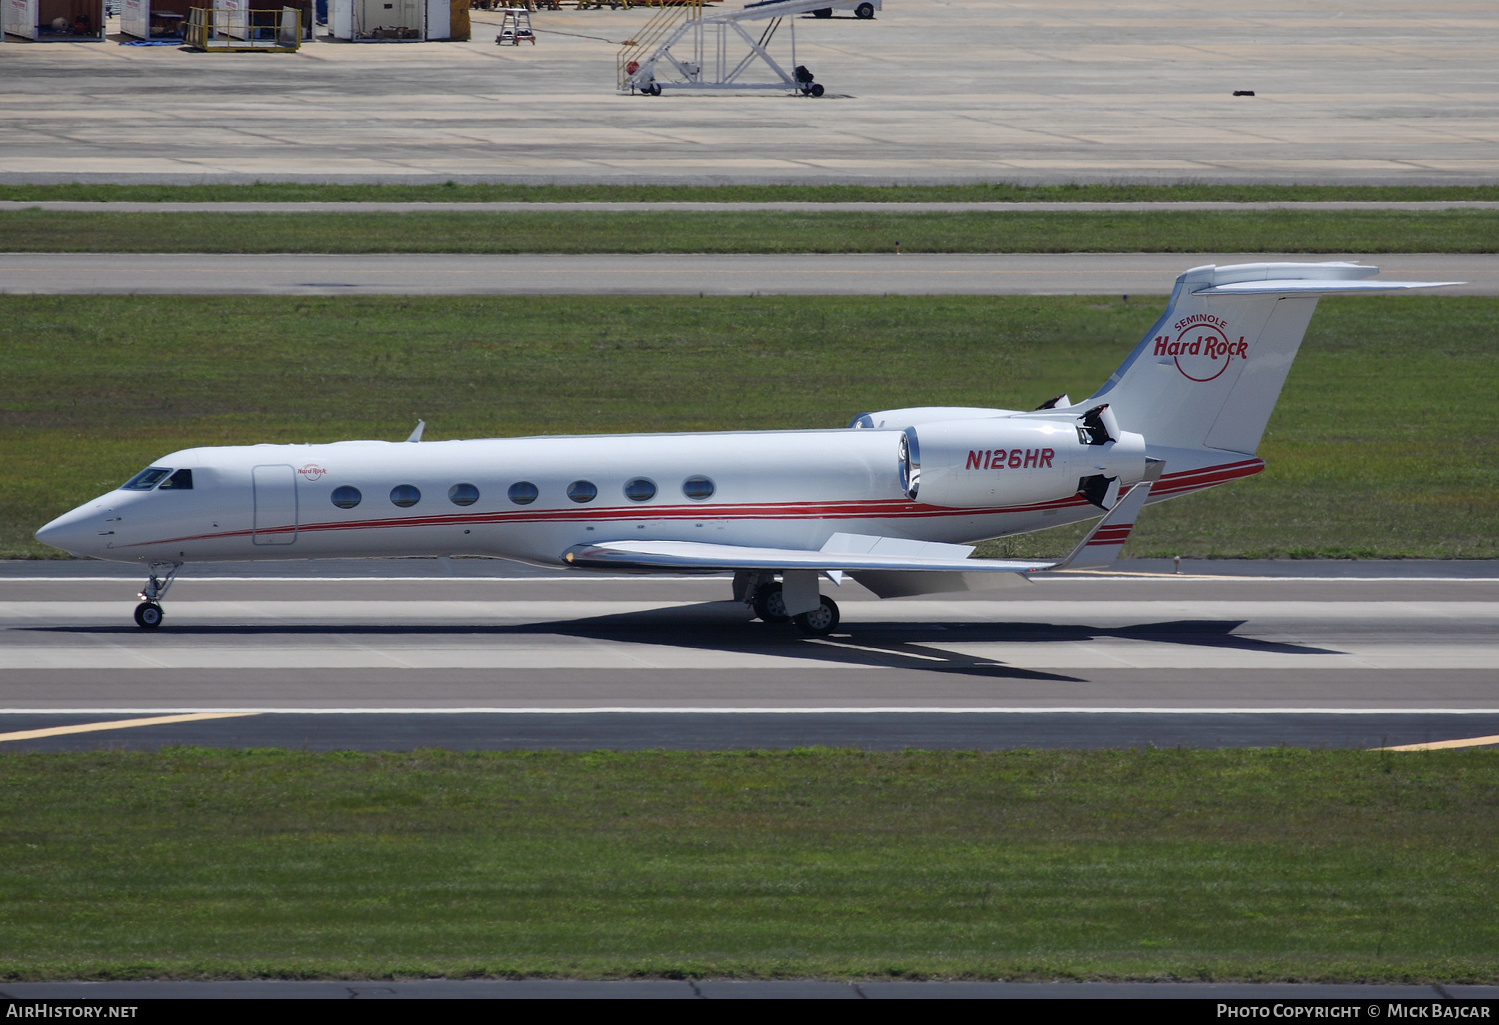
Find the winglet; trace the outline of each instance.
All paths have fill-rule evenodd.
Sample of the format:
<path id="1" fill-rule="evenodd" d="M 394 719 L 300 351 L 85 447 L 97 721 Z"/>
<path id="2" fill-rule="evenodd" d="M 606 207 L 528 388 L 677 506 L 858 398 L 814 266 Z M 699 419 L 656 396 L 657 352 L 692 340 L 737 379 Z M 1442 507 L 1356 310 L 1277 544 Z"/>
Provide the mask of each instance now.
<path id="1" fill-rule="evenodd" d="M 407 443 L 416 443 L 420 442 L 426 425 L 424 419 L 419 419 L 415 428 L 411 434 L 406 440 Z"/>
<path id="2" fill-rule="evenodd" d="M 1165 464 L 1164 460 L 1148 458 L 1145 478 L 1132 486 L 1127 493 L 1095 526 L 1062 561 L 1047 569 L 1052 570 L 1107 567 L 1115 562 L 1134 525 L 1134 520 L 1142 509 L 1152 486 L 1161 477 Z"/>

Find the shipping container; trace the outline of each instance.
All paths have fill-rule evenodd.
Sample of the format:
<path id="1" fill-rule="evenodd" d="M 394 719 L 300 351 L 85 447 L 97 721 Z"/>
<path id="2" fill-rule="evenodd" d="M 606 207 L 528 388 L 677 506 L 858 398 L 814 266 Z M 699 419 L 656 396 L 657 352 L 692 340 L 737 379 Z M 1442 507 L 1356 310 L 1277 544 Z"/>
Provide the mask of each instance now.
<path id="1" fill-rule="evenodd" d="M 3 30 L 6 34 L 36 41 L 103 41 L 105 37 L 106 8 L 104 0 L 0 0 L 3 10 Z"/>

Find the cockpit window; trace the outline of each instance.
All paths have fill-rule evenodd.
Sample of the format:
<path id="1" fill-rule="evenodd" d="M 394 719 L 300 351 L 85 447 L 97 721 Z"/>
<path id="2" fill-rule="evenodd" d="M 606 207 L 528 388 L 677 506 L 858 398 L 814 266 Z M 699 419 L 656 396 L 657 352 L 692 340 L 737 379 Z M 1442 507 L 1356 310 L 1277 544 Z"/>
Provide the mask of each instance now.
<path id="1" fill-rule="evenodd" d="M 157 490 L 188 490 L 193 489 L 193 481 L 192 470 L 188 468 L 183 468 L 177 470 L 160 483 Z"/>
<path id="2" fill-rule="evenodd" d="M 134 476 L 121 486 L 121 490 L 147 491 L 152 489 L 164 478 L 173 473 L 170 468 L 149 467 Z"/>

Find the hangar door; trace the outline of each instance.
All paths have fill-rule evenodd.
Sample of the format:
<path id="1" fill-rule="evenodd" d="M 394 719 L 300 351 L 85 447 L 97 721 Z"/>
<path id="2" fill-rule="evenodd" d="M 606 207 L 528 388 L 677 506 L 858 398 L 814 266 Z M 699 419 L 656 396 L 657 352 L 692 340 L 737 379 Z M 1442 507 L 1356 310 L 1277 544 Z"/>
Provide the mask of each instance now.
<path id="1" fill-rule="evenodd" d="M 298 526 L 298 510 L 295 469 L 289 465 L 263 465 L 254 467 L 252 471 L 254 508 L 252 540 L 255 545 L 289 545 L 295 543 Z"/>

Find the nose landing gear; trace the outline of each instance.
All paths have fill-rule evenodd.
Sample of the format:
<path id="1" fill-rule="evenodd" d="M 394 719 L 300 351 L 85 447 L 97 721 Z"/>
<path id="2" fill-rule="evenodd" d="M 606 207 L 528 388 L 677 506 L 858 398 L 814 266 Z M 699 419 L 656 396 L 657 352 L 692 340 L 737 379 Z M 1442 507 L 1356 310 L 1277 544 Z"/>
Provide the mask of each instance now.
<path id="1" fill-rule="evenodd" d="M 182 563 L 153 563 L 150 567 L 151 574 L 145 587 L 138 597 L 142 600 L 134 612 L 134 619 L 138 626 L 144 629 L 154 629 L 160 626 L 164 613 L 159 601 L 165 595 Z"/>

